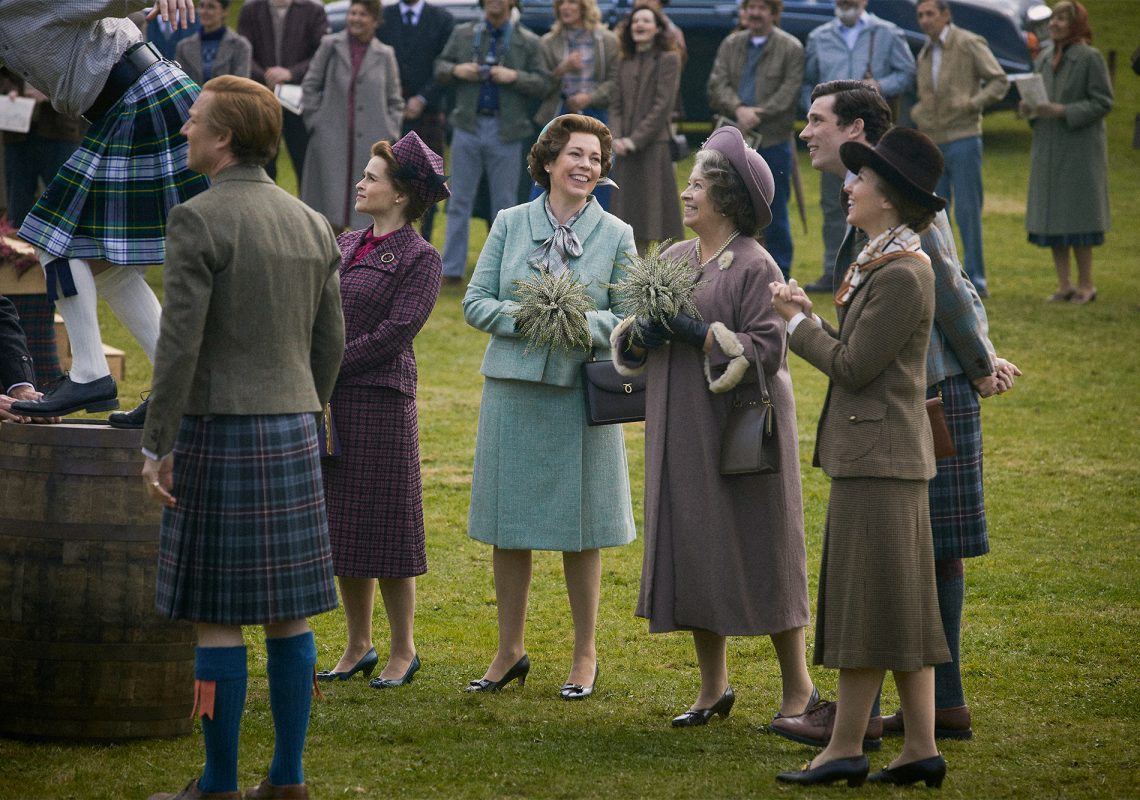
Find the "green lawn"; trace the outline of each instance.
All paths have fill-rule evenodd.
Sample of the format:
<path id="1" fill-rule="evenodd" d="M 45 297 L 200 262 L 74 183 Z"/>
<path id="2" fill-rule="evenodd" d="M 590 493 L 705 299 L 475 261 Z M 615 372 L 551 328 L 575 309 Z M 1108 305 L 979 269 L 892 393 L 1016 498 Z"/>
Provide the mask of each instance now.
<path id="1" fill-rule="evenodd" d="M 1134 737 L 1140 713 L 1140 533 L 1139 292 L 1136 254 L 1140 252 L 1140 151 L 1131 150 L 1133 118 L 1140 109 L 1140 79 L 1126 68 L 1140 25 L 1140 2 L 1089 0 L 1097 47 L 1118 50 L 1117 108 L 1109 117 L 1113 230 L 1094 261 L 1100 299 L 1086 308 L 1042 302 L 1054 286 L 1049 252 L 1027 245 L 1022 224 L 1030 142 L 1026 125 L 1005 112 L 986 118 L 986 234 L 992 298 L 987 302 L 994 342 L 1026 372 L 1013 392 L 983 403 L 991 555 L 968 562 L 963 664 L 976 739 L 942 744 L 951 771 L 940 796 L 971 798 L 1140 798 L 1140 757 Z M 796 767 L 814 752 L 763 732 L 779 702 L 776 660 L 767 639 L 734 639 L 729 645 L 730 675 L 739 697 L 730 719 L 703 729 L 673 731 L 667 723 L 695 697 L 698 677 L 689 636 L 651 635 L 633 613 L 640 569 L 641 543 L 605 553 L 599 632 L 599 692 L 583 704 L 558 701 L 571 650 L 569 613 L 557 554 L 536 556 L 527 647 L 534 665 L 526 688 L 491 696 L 465 696 L 460 687 L 482 674 L 495 646 L 495 612 L 489 548 L 466 539 L 465 523 L 480 384 L 478 368 L 486 337 L 462 324 L 459 289 L 447 287 L 417 345 L 430 572 L 419 581 L 418 645 L 424 667 L 410 688 L 376 693 L 358 679 L 325 688 L 326 700 L 315 703 L 305 766 L 313 797 L 843 797 L 844 788 L 800 790 L 777 787 L 774 772 Z M 130 798 L 178 788 L 201 768 L 203 746 L 198 732 L 190 737 L 109 745 L 0 741 L 0 798 Z M 808 463 L 825 385 L 820 374 L 793 355 L 791 366 L 797 394 L 811 588 L 814 597 L 827 488 L 825 477 Z M 273 748 L 260 631 L 248 629 L 252 670 L 241 749 L 240 783 L 251 786 L 263 777 Z M 817 183 L 802 153 L 810 233 L 797 232 L 797 276 L 815 278 L 819 261 Z M 108 342 L 129 352 L 124 398 L 146 388 L 150 368 L 134 343 L 106 311 L 103 329 Z M 322 668 L 335 662 L 344 641 L 344 616 L 335 611 L 314 620 Z M 642 484 L 641 425 L 625 427 L 638 517 Z M 835 672 L 811 669 L 826 696 L 835 697 Z M 898 753 L 899 742 L 889 740 L 871 764 L 879 766 Z M 385 615 L 376 607 L 377 646 L 384 648 Z M 898 790 L 866 787 L 867 795 L 903 796 Z M 896 707 L 889 682 L 883 707 Z M 484 235 L 477 224 L 472 253 Z"/>

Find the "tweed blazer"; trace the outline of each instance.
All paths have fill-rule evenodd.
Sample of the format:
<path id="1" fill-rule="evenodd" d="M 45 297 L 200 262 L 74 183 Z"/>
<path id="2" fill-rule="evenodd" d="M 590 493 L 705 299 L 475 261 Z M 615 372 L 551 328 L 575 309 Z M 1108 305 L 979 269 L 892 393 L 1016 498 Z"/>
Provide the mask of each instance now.
<path id="1" fill-rule="evenodd" d="M 943 44 L 938 85 L 933 82 L 933 44 L 928 40 L 917 57 L 917 89 L 918 101 L 911 109 L 911 116 L 915 124 L 937 144 L 982 135 L 982 110 L 1004 98 L 1010 82 L 983 37 L 951 24 Z"/>
<path id="2" fill-rule="evenodd" d="M 142 447 L 161 457 L 171 452 L 182 415 L 259 415 L 318 412 L 331 396 L 344 348 L 344 328 L 339 289 L 340 253 L 328 221 L 280 188 L 258 166 L 238 165 L 219 172 L 208 190 L 173 208 L 168 218 L 163 313 Z"/>
<path id="3" fill-rule="evenodd" d="M 412 341 L 426 322 L 438 297 L 441 281 L 441 255 L 408 224 L 393 233 L 358 263 L 352 262 L 366 231 L 360 230 L 343 233 L 338 238 L 341 255 L 341 290 L 345 321 L 345 350 L 337 385 L 390 387 L 412 398 L 416 396 L 417 370 Z"/>
<path id="4" fill-rule="evenodd" d="M 218 49 L 213 62 L 211 77 L 230 75 L 249 77 L 251 73 L 252 46 L 245 37 L 227 28 L 218 44 Z M 188 76 L 200 85 L 204 82 L 201 42 L 200 34 L 196 34 L 178 42 L 176 59 Z"/>
<path id="5" fill-rule="evenodd" d="M 35 380 L 32 359 L 28 349 L 25 335 L 19 323 L 19 317 L 14 304 L 6 297 L 0 294 L 0 393 L 5 393 L 14 385 L 23 383 L 34 384 Z"/>
<path id="6" fill-rule="evenodd" d="M 425 111 L 436 112 L 440 110 L 443 93 L 442 88 L 435 82 L 433 72 L 434 60 L 442 51 L 454 27 L 454 18 L 448 10 L 429 3 L 424 4 L 418 23 L 414 27 L 406 25 L 401 15 L 401 3 L 384 6 L 383 15 L 384 22 L 377 34 L 380 41 L 394 48 L 399 69 L 404 99 L 419 95 L 427 101 Z"/>
<path id="7" fill-rule="evenodd" d="M 798 39 L 778 28 L 773 28 L 756 67 L 755 76 L 756 96 L 743 101 L 737 92 L 746 62 L 751 35 L 748 31 L 739 31 L 728 36 L 719 46 L 708 82 L 707 91 L 710 108 L 717 113 L 735 120 L 735 111 L 742 104 L 761 106 L 764 110 L 761 121 L 756 130 L 762 136 L 761 147 L 768 147 L 786 141 L 792 136 L 796 109 L 804 73 L 804 50 Z"/>
<path id="8" fill-rule="evenodd" d="M 499 136 L 501 141 L 510 142 L 530 138 L 534 133 L 531 119 L 539 103 L 550 91 L 551 77 L 541 52 L 539 37 L 520 23 L 512 22 L 509 46 L 504 54 L 500 54 L 499 63 L 518 72 L 517 81 L 499 86 Z M 486 20 L 482 19 L 456 26 L 434 65 L 436 83 L 454 89 L 454 104 L 448 120 L 452 126 L 474 134 L 476 128 L 476 111 L 481 83 L 456 79 L 451 73 L 456 64 L 480 61 L 490 42 Z M 479 30 L 479 48 L 474 44 Z"/>
<path id="9" fill-rule="evenodd" d="M 469 325 L 492 335 L 481 366 L 481 373 L 487 377 L 541 382 L 559 386 L 573 386 L 578 379 L 580 364 L 590 358 L 590 352 L 583 350 L 571 353 L 530 346 L 516 331 L 512 312 L 517 306 L 514 281 L 533 277 L 537 272 L 527 264 L 527 256 L 554 233 L 545 211 L 546 193 L 535 200 L 500 212 L 496 217 L 469 284 L 463 302 L 464 318 Z M 612 309 L 611 291 L 604 284 L 616 282 L 636 249 L 632 227 L 602 209 L 593 199 L 573 228 L 583 246 L 583 256 L 570 259 L 570 268 L 584 284 L 597 309 L 587 313 L 594 353 L 599 358 L 609 358 L 610 334 L 621 318 Z"/>
<path id="10" fill-rule="evenodd" d="M 615 34 L 599 24 L 592 32 L 594 47 L 594 86 L 589 106 L 603 109 L 608 108 L 615 89 L 619 62 L 619 43 Z M 559 63 L 567 56 L 568 45 L 565 30 L 547 32 L 541 39 L 541 47 L 546 67 L 552 76 Z M 556 116 L 563 100 L 559 80 L 553 77 L 551 91 L 534 117 L 538 125 L 544 125 Z"/>
<path id="11" fill-rule="evenodd" d="M 927 259 L 917 255 L 892 260 L 871 272 L 852 294 L 838 332 L 828 324 L 801 323 L 788 339 L 791 349 L 829 376 L 830 383 L 818 427 L 813 463 L 833 478 L 868 477 L 927 480 L 936 474 L 932 437 L 924 405 L 926 391 L 925 364 L 934 310 L 934 276 Z"/>
<path id="12" fill-rule="evenodd" d="M 971 381 L 993 374 L 995 349 L 988 337 L 988 316 L 976 289 L 959 262 L 947 213 L 943 210 L 937 213 L 933 222 L 921 235 L 921 247 L 930 260 L 935 279 L 935 300 L 934 323 L 927 355 L 926 378 L 929 387 L 952 375 L 965 374 Z M 850 226 L 837 255 L 834 276 L 837 288 L 848 267 L 855 259 L 865 240 L 857 229 Z"/>
<path id="13" fill-rule="evenodd" d="M 306 72 L 310 62 L 328 28 L 327 16 L 323 4 L 304 0 L 293 0 L 285 15 L 281 47 L 281 64 L 278 63 L 271 8 L 267 0 L 251 0 L 241 7 L 238 24 L 238 32 L 249 40 L 252 47 L 251 78 L 265 84 L 265 69 L 274 66 L 285 66 L 291 72 L 290 83 L 300 83 Z"/>

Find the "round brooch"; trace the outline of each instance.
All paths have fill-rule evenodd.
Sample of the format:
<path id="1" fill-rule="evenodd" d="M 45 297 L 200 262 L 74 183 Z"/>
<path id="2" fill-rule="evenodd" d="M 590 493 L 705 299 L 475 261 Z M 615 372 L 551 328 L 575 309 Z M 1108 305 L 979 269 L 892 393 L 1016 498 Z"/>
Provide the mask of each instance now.
<path id="1" fill-rule="evenodd" d="M 394 253 L 388 252 L 381 255 L 380 260 L 383 263 L 390 263 L 395 260 Z"/>

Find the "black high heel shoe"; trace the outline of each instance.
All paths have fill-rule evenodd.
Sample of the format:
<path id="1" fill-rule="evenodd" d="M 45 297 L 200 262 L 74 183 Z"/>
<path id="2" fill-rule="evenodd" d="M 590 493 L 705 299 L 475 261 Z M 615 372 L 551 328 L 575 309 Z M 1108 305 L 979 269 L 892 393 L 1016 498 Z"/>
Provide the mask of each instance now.
<path id="1" fill-rule="evenodd" d="M 378 662 L 378 656 L 374 647 L 372 648 L 349 670 L 345 672 L 338 672 L 334 670 L 320 671 L 315 674 L 318 681 L 347 680 L 358 672 L 364 672 L 364 677 L 369 677 L 374 670 Z"/>
<path id="2" fill-rule="evenodd" d="M 798 771 L 777 773 L 776 780 L 780 782 L 804 785 L 815 785 L 831 783 L 841 780 L 846 780 L 849 787 L 853 788 L 861 786 L 867 778 L 869 770 L 869 762 L 866 755 L 836 759 L 814 768 L 809 765 Z"/>
<path id="3" fill-rule="evenodd" d="M 411 682 L 415 673 L 420 669 L 421 665 L 418 654 L 414 654 L 413 658 L 403 676 L 396 679 L 385 679 L 381 677 L 374 678 L 369 682 L 369 686 L 375 689 L 396 688 L 407 684 Z"/>
<path id="4" fill-rule="evenodd" d="M 464 688 L 464 692 L 498 692 L 513 680 L 518 679 L 520 689 L 524 686 L 530 667 L 529 657 L 525 654 L 498 680 L 482 679 L 470 681 L 468 686 Z"/>
<path id="5" fill-rule="evenodd" d="M 592 683 L 587 686 L 568 682 L 563 685 L 560 690 L 560 697 L 564 700 L 581 700 L 586 698 L 593 694 L 597 682 L 599 671 L 597 663 L 595 663 L 595 669 Z"/>
<path id="6" fill-rule="evenodd" d="M 902 785 L 907 785 L 922 781 L 926 783 L 927 787 L 940 788 L 947 771 L 947 767 L 944 757 L 940 754 L 933 757 L 911 762 L 892 768 L 885 768 L 868 776 L 868 782 Z"/>
<path id="7" fill-rule="evenodd" d="M 734 690 L 729 686 L 719 700 L 710 707 L 703 709 L 695 709 L 687 711 L 674 718 L 671 723 L 673 727 L 688 727 L 706 725 L 713 716 L 718 714 L 723 718 L 727 718 L 735 701 Z"/>

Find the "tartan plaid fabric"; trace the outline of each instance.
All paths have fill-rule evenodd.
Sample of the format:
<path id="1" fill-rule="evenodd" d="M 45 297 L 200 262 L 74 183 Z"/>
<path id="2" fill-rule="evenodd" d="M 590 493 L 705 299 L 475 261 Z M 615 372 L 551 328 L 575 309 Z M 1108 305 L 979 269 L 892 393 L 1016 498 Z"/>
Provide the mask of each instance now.
<path id="1" fill-rule="evenodd" d="M 156 609 L 169 618 L 228 625 L 261 624 L 303 618 L 335 608 L 337 604 L 318 459 L 314 414 L 183 416 L 174 452 L 174 492 L 178 506 L 163 511 L 157 574 Z"/>
<path id="2" fill-rule="evenodd" d="M 322 460 L 334 569 L 337 576 L 396 578 L 417 576 L 427 572 L 427 563 L 416 405 L 414 399 L 396 390 L 385 387 L 339 385 L 332 397 L 332 411 L 342 448 L 341 456 Z"/>
<path id="3" fill-rule="evenodd" d="M 29 351 L 34 363 L 36 388 L 41 391 L 48 391 L 60 377 L 61 372 L 55 340 L 54 317 L 54 304 L 42 294 L 12 295 L 8 297 L 15 306 L 20 317 L 20 324 L 26 336 Z"/>
<path id="4" fill-rule="evenodd" d="M 964 374 L 957 374 L 928 389 L 928 397 L 935 397 L 941 385 L 946 419 L 956 450 L 955 456 L 937 461 L 937 475 L 929 483 L 930 514 L 936 560 L 966 558 L 984 555 L 989 551 L 988 530 L 984 504 L 982 435 L 979 401 L 969 379 Z"/>
<path id="5" fill-rule="evenodd" d="M 21 225 L 19 236 L 56 257 L 98 258 L 122 265 L 150 265 L 164 262 L 166 217 L 170 209 L 209 187 L 206 177 L 187 170 L 187 142 L 179 132 L 199 91 L 197 85 L 172 63 L 161 60 L 145 72 L 90 131 L 84 141 L 59 172 Z"/>

